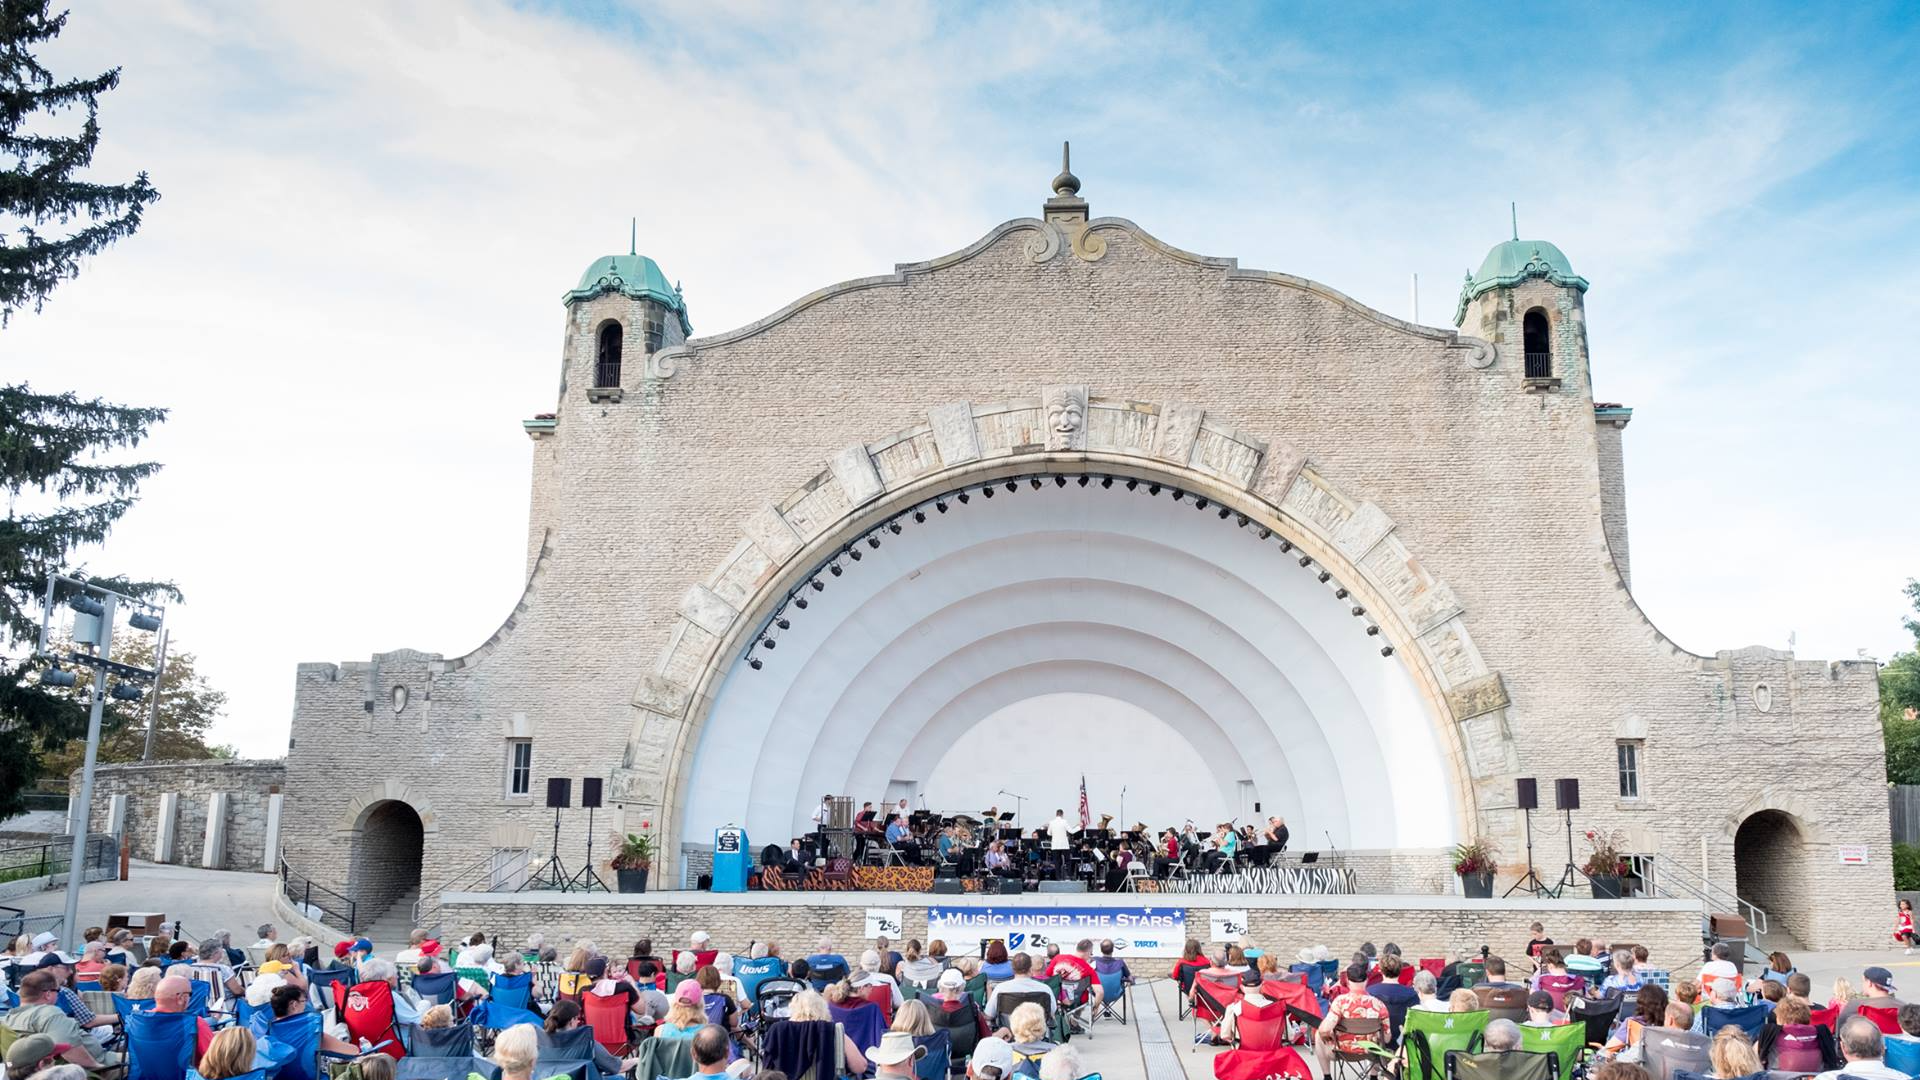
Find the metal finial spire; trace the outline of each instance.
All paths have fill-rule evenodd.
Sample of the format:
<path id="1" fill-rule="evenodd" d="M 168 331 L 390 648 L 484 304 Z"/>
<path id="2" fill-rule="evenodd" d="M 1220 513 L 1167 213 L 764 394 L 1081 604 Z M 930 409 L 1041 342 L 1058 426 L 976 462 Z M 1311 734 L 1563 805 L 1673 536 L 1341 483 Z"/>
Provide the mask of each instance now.
<path id="1" fill-rule="evenodd" d="M 1053 180 L 1052 187 L 1056 195 L 1066 197 L 1075 196 L 1080 189 L 1080 181 L 1070 170 L 1070 143 L 1063 140 L 1062 172 Z"/>
<path id="2" fill-rule="evenodd" d="M 1517 202 L 1510 202 L 1510 211 L 1512 215 L 1512 224 L 1513 240 L 1517 242 L 1519 238 L 1517 226 Z"/>
<path id="3" fill-rule="evenodd" d="M 630 255 L 637 255 L 637 216 L 630 219 Z"/>

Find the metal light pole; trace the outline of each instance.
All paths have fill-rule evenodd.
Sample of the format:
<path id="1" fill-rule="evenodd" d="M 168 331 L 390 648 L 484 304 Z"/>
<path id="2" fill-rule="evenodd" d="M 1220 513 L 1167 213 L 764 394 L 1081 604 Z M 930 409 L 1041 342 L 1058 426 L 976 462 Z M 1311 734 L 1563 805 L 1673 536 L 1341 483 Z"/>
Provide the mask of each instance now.
<path id="1" fill-rule="evenodd" d="M 142 761 L 151 761 L 154 755 L 157 729 L 157 715 L 161 691 L 161 681 L 164 677 L 168 639 L 164 627 L 160 633 L 156 650 L 155 674 L 150 698 L 148 721 L 142 757 Z"/>
<path id="2" fill-rule="evenodd" d="M 79 890 L 85 876 L 84 865 L 85 851 L 90 829 L 91 801 L 106 692 L 106 666 L 96 664 L 93 684 L 88 733 L 79 799 L 79 811 L 75 825 L 65 895 L 63 929 L 69 952 L 77 955 L 84 950 L 78 920 Z M 102 601 L 103 610 L 98 654 L 104 658 L 110 657 L 110 652 L 117 595 L 109 592 Z"/>

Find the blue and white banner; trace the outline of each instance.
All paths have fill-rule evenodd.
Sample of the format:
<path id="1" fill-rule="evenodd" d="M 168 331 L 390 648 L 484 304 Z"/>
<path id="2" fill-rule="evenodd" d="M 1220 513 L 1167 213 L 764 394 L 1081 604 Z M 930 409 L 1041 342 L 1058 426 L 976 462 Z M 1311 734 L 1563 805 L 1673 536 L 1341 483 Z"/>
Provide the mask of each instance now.
<path id="1" fill-rule="evenodd" d="M 1004 939 L 1009 949 L 1042 949 L 1054 942 L 1069 950 L 1082 938 L 1113 940 L 1117 956 L 1180 957 L 1187 937 L 1184 907 L 1001 907 L 981 906 L 929 906 L 927 939 L 943 939 L 952 955 L 975 955 L 982 939 Z"/>

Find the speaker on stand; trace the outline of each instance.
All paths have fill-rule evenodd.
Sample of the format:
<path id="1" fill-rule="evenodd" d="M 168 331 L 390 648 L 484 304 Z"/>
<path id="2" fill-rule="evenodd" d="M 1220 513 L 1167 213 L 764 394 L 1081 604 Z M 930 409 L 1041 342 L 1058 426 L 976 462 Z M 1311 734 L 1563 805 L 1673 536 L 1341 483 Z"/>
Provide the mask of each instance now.
<path id="1" fill-rule="evenodd" d="M 555 811 L 552 852 L 549 860 L 530 874 L 517 891 L 525 891 L 534 889 L 568 891 L 570 881 L 558 852 L 561 810 L 571 806 L 571 779 L 562 777 L 548 778 L 546 805 Z"/>
<path id="2" fill-rule="evenodd" d="M 1557 899 L 1571 886 L 1584 876 L 1574 863 L 1571 821 L 1571 812 L 1579 807 L 1579 782 L 1577 778 L 1562 778 L 1555 781 L 1555 791 L 1556 809 L 1564 812 L 1567 843 L 1567 860 L 1559 881 L 1553 889 L 1546 892 Z"/>
<path id="3" fill-rule="evenodd" d="M 1517 881 L 1503 894 L 1503 898 L 1512 896 L 1516 892 L 1524 890 L 1537 897 L 1549 892 L 1547 888 L 1537 875 L 1533 859 L 1533 843 L 1531 835 L 1531 813 L 1538 808 L 1538 785 L 1536 777 L 1516 778 L 1516 806 L 1524 812 L 1527 858 L 1527 870 L 1525 875 Z"/>
<path id="4" fill-rule="evenodd" d="M 603 780 L 597 777 L 581 778 L 581 806 L 589 811 L 586 838 L 586 861 L 577 873 L 568 879 L 568 892 L 575 888 L 586 892 L 599 891 L 606 892 L 610 891 L 595 870 L 592 855 L 594 810 L 602 806 Z"/>

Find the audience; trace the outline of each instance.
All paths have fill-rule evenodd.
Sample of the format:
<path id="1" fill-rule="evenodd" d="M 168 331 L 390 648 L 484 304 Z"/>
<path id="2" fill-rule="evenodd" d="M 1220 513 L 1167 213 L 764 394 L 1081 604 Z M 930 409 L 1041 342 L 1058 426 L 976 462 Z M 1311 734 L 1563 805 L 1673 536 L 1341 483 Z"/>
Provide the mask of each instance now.
<path id="1" fill-rule="evenodd" d="M 215 1034 L 195 1069 L 204 1080 L 229 1080 L 252 1071 L 256 1048 L 256 1041 L 253 1032 L 236 1024 Z"/>
<path id="2" fill-rule="evenodd" d="M 1887 1066 L 1884 1060 L 1884 1037 L 1878 1026 L 1865 1017 L 1853 1016 L 1839 1023 L 1837 1033 L 1839 1049 L 1845 1062 L 1843 1068 L 1819 1074 L 1818 1080 L 1837 1080 L 1842 1077 L 1852 1080 L 1908 1080 L 1904 1074 Z"/>
<path id="3" fill-rule="evenodd" d="M 491 1060 L 501 1069 L 501 1080 L 531 1080 L 531 1075 L 537 1059 L 539 1039 L 537 1030 L 532 1024 L 518 1024 L 500 1032 L 495 1040 Z"/>

